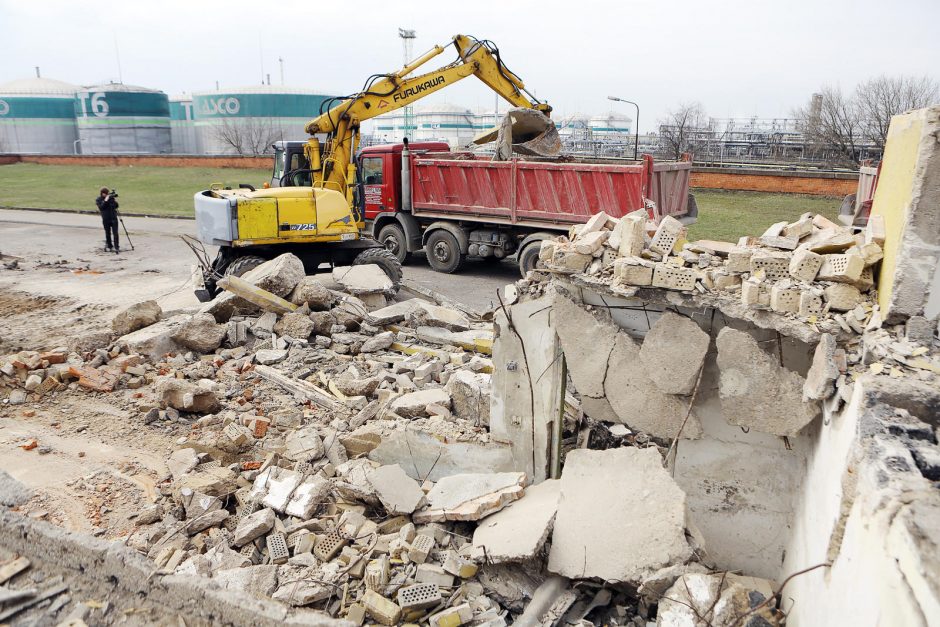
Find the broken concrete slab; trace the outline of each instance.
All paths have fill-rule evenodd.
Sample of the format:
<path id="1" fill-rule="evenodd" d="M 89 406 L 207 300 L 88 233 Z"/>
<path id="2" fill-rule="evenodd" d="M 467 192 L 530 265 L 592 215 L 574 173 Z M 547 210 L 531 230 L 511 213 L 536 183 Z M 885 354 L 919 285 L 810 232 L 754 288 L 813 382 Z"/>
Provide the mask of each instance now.
<path id="1" fill-rule="evenodd" d="M 294 312 L 283 315 L 273 327 L 273 332 L 280 336 L 288 336 L 295 339 L 300 339 L 307 340 L 316 327 L 316 324 L 309 316 L 299 312 Z"/>
<path id="2" fill-rule="evenodd" d="M 116 334 L 123 336 L 153 324 L 159 321 L 162 314 L 162 310 L 157 302 L 153 300 L 150 300 L 135 304 L 119 312 L 112 320 L 112 328 Z"/>
<path id="3" fill-rule="evenodd" d="M 665 566 L 687 560 L 693 552 L 685 537 L 686 496 L 663 466 L 663 459 L 656 448 L 641 449 L 626 447 L 606 450 L 574 450 L 568 453 L 560 482 L 561 489 L 548 564 L 549 571 L 572 578 L 596 577 L 611 582 L 639 582 L 646 576 Z"/>
<path id="4" fill-rule="evenodd" d="M 417 298 L 412 298 L 369 312 L 365 318 L 366 322 L 375 326 L 383 326 L 399 322 L 403 320 L 420 307 L 423 301 Z"/>
<path id="5" fill-rule="evenodd" d="M 454 414 L 459 418 L 473 422 L 478 425 L 489 426 L 489 417 L 491 390 L 491 378 L 489 374 L 475 373 L 461 369 L 453 373 L 448 380 L 445 389 L 451 396 Z"/>
<path id="6" fill-rule="evenodd" d="M 236 568 L 230 568 L 212 571 L 212 580 L 223 588 L 240 594 L 247 592 L 255 597 L 264 598 L 270 597 L 277 588 L 277 566 L 272 564 L 265 564 Z"/>
<path id="7" fill-rule="evenodd" d="M 291 470 L 284 469 L 276 466 L 272 466 L 259 473 L 254 482 L 249 498 L 253 500 L 260 500 L 263 506 L 271 508 L 280 513 L 284 512 L 294 492 L 303 480 L 300 474 Z"/>
<path id="8" fill-rule="evenodd" d="M 221 345 L 226 335 L 226 329 L 224 325 L 218 324 L 213 316 L 207 313 L 199 313 L 182 322 L 171 335 L 172 340 L 184 347 L 204 354 L 213 352 Z"/>
<path id="9" fill-rule="evenodd" d="M 252 285 L 282 298 L 288 296 L 305 276 L 303 262 L 296 256 L 290 253 L 285 253 L 260 265 L 244 274 L 240 278 Z"/>
<path id="10" fill-rule="evenodd" d="M 275 521 L 275 514 L 273 509 L 265 508 L 248 515 L 241 519 L 235 530 L 232 542 L 234 546 L 240 547 L 256 539 L 265 535 L 274 527 Z"/>
<path id="11" fill-rule="evenodd" d="M 476 521 L 499 511 L 507 505 L 522 497 L 524 491 L 522 486 L 511 486 L 466 502 L 453 509 L 428 509 L 415 512 L 412 519 L 416 524 L 420 524 L 449 521 Z"/>
<path id="12" fill-rule="evenodd" d="M 716 342 L 718 348 L 719 392 L 724 418 L 731 424 L 777 435 L 796 435 L 821 412 L 818 403 L 803 402 L 803 388 L 805 381 L 801 376 L 778 363 L 778 358 L 764 351 L 749 333 L 726 327 L 719 332 Z"/>
<path id="13" fill-rule="evenodd" d="M 282 455 L 287 459 L 297 462 L 308 462 L 316 460 L 322 457 L 325 453 L 323 442 L 315 426 L 308 426 L 289 432 L 285 439 L 285 446 Z"/>
<path id="14" fill-rule="evenodd" d="M 657 320 L 646 335 L 639 352 L 640 361 L 647 377 L 664 393 L 683 395 L 691 394 L 705 359 L 711 337 L 689 318 L 666 310 Z"/>
<path id="15" fill-rule="evenodd" d="M 815 350 L 812 364 L 806 378 L 803 388 L 803 400 L 808 401 L 812 400 L 817 401 L 823 400 L 831 396 L 835 390 L 835 382 L 841 374 L 835 359 L 835 353 L 839 348 L 835 337 L 830 334 L 821 334 L 819 343 Z"/>
<path id="16" fill-rule="evenodd" d="M 693 410 L 685 422 L 689 408 L 688 400 L 676 395 L 664 393 L 650 377 L 645 368 L 637 368 L 640 358 L 641 345 L 611 322 L 601 320 L 563 295 L 557 294 L 553 305 L 554 321 L 571 377 L 580 396 L 584 411 L 595 420 L 626 424 L 634 430 L 665 438 L 676 438 L 683 422 L 681 437 L 693 439 L 702 436 L 701 422 Z"/>
<path id="17" fill-rule="evenodd" d="M 297 305 L 308 305 L 312 311 L 324 311 L 329 309 L 334 300 L 332 293 L 316 278 L 311 276 L 305 276 L 298 283 L 295 288 L 290 294 L 288 300 Z"/>
<path id="18" fill-rule="evenodd" d="M 372 353 L 384 350 L 390 347 L 394 341 L 395 337 L 391 330 L 374 335 L 363 342 L 359 350 L 360 353 Z"/>
<path id="19" fill-rule="evenodd" d="M 578 392 L 583 396 L 598 398 L 604 397 L 604 384 L 608 363 L 616 338 L 617 328 L 611 324 L 602 321 L 564 295 L 556 293 L 552 306 L 555 327 L 564 352 L 570 376 Z M 599 416 L 591 416 L 601 420 Z"/>
<path id="20" fill-rule="evenodd" d="M 189 316 L 182 314 L 167 319 L 161 320 L 153 324 L 130 333 L 119 338 L 116 343 L 119 345 L 126 346 L 129 353 L 136 353 L 148 356 L 153 359 L 158 359 L 169 353 L 177 353 L 182 349 L 172 338 L 178 328 L 188 320 Z"/>
<path id="21" fill-rule="evenodd" d="M 407 430 L 398 435 L 384 439 L 368 453 L 369 459 L 382 464 L 393 464 L 405 459 L 410 461 L 404 465 L 405 472 L 413 479 L 420 481 L 428 480 L 437 481 L 446 476 L 464 473 L 497 472 L 506 472 L 516 468 L 516 463 L 508 446 L 497 444 L 486 445 L 464 442 L 451 442 L 445 443 L 423 431 Z"/>
<path id="22" fill-rule="evenodd" d="M 390 293 L 394 291 L 394 283 L 377 264 L 364 264 L 351 266 L 338 266 L 333 269 L 332 276 L 333 280 L 343 286 L 344 290 L 354 295 L 367 294 L 379 294 Z"/>
<path id="23" fill-rule="evenodd" d="M 288 351 L 283 349 L 261 349 L 256 352 L 253 359 L 258 363 L 267 366 L 278 363 L 287 357 Z"/>
<path id="24" fill-rule="evenodd" d="M 368 479 L 381 503 L 390 515 L 410 515 L 419 507 L 424 498 L 424 493 L 418 483 L 406 474 L 399 464 L 380 466 L 368 475 Z"/>
<path id="25" fill-rule="evenodd" d="M 438 327 L 457 332 L 470 330 L 470 323 L 467 317 L 461 312 L 445 307 L 419 300 L 418 305 L 409 316 L 412 326 L 416 327 L 421 326 Z"/>
<path id="26" fill-rule="evenodd" d="M 502 473 L 486 473 L 453 475 L 440 479 L 427 495 L 429 509 L 450 511 L 455 510 L 464 504 L 474 500 L 500 491 L 509 488 L 523 487 L 527 479 L 524 472 L 504 472 Z"/>
<path id="27" fill-rule="evenodd" d="M 306 520 L 312 517 L 318 506 L 325 502 L 331 494 L 332 484 L 329 480 L 319 475 L 303 478 L 291 495 L 284 510 L 285 514 L 302 520 Z"/>
<path id="28" fill-rule="evenodd" d="M 547 480 L 539 484 L 528 487 L 522 499 L 511 504 L 501 511 L 483 519 L 477 527 L 473 536 L 473 545 L 484 549 L 488 563 L 497 563 L 527 560 L 537 556 L 551 532 L 557 510 L 561 483 L 557 480 Z"/>
<path id="29" fill-rule="evenodd" d="M 184 488 L 210 496 L 226 496 L 236 490 L 236 479 L 235 474 L 232 470 L 222 467 L 210 467 L 200 471 L 190 472 L 179 479 L 174 487 L 176 493 L 181 494 Z"/>
<path id="30" fill-rule="evenodd" d="M 220 401 L 214 392 L 189 381 L 170 377 L 159 377 L 156 382 L 156 393 L 162 404 L 168 407 L 183 411 L 195 413 L 214 413 L 221 408 Z"/>
<path id="31" fill-rule="evenodd" d="M 392 411 L 402 417 L 411 418 L 428 415 L 426 409 L 429 404 L 436 404 L 447 408 L 451 408 L 451 398 L 448 392 L 441 388 L 430 388 L 405 394 L 393 400 L 391 406 Z"/>
<path id="32" fill-rule="evenodd" d="M 230 515 L 228 511 L 222 509 L 210 511 L 186 522 L 184 528 L 185 532 L 190 535 L 194 535 L 211 527 L 217 526 L 225 521 Z"/>

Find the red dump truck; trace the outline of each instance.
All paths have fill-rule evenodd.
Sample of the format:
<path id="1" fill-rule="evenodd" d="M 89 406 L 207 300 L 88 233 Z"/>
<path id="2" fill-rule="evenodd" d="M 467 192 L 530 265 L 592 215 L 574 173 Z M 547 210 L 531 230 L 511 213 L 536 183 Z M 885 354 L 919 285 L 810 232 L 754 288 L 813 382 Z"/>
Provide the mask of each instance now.
<path id="1" fill-rule="evenodd" d="M 432 269 L 450 274 L 459 270 L 467 258 L 502 259 L 516 253 L 522 275 L 536 266 L 540 241 L 568 231 L 571 224 L 582 223 L 601 210 L 616 218 L 645 206 L 644 197 L 653 200 L 652 219 L 668 215 L 690 222 L 698 213 L 689 191 L 690 162 L 657 162 L 645 155 L 642 161 L 571 159 L 565 161 L 524 159 L 497 162 L 471 153 L 452 152 L 445 141 L 371 146 L 361 150 L 357 159 L 358 205 L 375 237 L 404 263 L 410 254 L 424 249 Z M 273 184 L 283 183 L 284 173 L 302 166 L 302 142 L 278 142 Z"/>

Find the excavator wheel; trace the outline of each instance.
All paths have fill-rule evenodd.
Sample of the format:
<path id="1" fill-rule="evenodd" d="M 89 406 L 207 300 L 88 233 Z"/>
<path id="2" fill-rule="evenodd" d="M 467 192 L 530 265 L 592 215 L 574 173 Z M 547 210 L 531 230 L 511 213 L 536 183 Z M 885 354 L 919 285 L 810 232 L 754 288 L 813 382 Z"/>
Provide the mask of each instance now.
<path id="1" fill-rule="evenodd" d="M 403 273 L 401 264 L 397 257 L 385 248 L 379 247 L 366 249 L 355 257 L 351 265 L 364 265 L 373 264 L 378 265 L 394 284 L 394 288 L 397 292 L 400 286 Z"/>
<path id="2" fill-rule="evenodd" d="M 263 257 L 251 255 L 239 257 L 231 262 L 226 268 L 224 272 L 225 276 L 233 276 L 240 277 L 249 271 L 259 266 L 266 261 Z"/>

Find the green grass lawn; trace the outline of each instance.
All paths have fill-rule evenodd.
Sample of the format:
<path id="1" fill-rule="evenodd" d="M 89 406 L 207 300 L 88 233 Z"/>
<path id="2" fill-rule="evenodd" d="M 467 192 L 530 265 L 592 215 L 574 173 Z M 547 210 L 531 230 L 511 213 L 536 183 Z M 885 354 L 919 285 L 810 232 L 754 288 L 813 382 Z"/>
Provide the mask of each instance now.
<path id="1" fill-rule="evenodd" d="M 247 183 L 258 187 L 271 176 L 268 170 L 220 168 L 188 168 L 120 166 L 66 166 L 20 163 L 0 166 L 0 206 L 41 208 L 97 210 L 94 201 L 101 186 L 118 189 L 121 212 L 139 214 L 193 216 L 193 195 L 216 181 L 235 188 L 240 183 Z"/>
<path id="2" fill-rule="evenodd" d="M 96 210 L 94 200 L 101 186 L 118 189 L 121 210 L 127 213 L 187 216 L 193 216 L 192 195 L 216 182 L 235 187 L 240 183 L 248 183 L 258 187 L 269 178 L 269 171 L 213 168 L 134 167 L 122 166 L 59 166 L 20 163 L 0 167 L 0 206 Z M 713 239 L 733 242 L 743 235 L 759 235 L 771 224 L 784 220 L 793 221 L 805 212 L 820 213 L 835 221 L 841 200 L 823 197 L 755 192 L 730 192 L 698 189 L 694 191 L 699 209 L 698 222 L 689 228 L 689 239 Z"/>
<path id="3" fill-rule="evenodd" d="M 689 227 L 689 240 L 708 239 L 735 242 L 743 235 L 760 235 L 772 224 L 783 221 L 794 221 L 804 212 L 819 213 L 836 222 L 841 202 L 839 198 L 773 193 L 693 189 L 699 211 L 697 223 Z"/>

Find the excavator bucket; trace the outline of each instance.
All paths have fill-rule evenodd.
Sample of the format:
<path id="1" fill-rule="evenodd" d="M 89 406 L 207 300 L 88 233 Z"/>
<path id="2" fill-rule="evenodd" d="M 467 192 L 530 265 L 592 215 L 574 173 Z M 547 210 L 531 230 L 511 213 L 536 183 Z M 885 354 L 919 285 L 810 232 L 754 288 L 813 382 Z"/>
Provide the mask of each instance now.
<path id="1" fill-rule="evenodd" d="M 520 108 L 513 108 L 505 115 L 500 125 L 484 132 L 475 137 L 473 143 L 480 145 L 496 141 L 496 147 L 494 159 L 498 161 L 510 159 L 513 153 L 531 156 L 546 157 L 558 156 L 561 149 L 560 137 L 553 121 L 539 110 Z"/>

